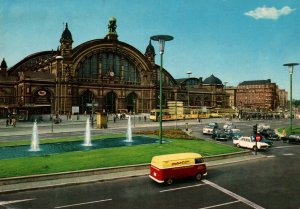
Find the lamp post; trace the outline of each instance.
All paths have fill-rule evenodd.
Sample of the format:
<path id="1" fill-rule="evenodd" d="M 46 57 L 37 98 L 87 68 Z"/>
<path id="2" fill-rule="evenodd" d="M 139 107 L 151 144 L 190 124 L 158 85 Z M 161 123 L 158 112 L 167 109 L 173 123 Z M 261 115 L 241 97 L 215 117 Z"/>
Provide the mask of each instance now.
<path id="1" fill-rule="evenodd" d="M 134 98 L 133 101 L 133 108 L 134 122 L 134 128 L 135 126 L 135 121 L 136 107 L 136 98 Z"/>
<path id="2" fill-rule="evenodd" d="M 163 60 L 163 56 L 165 44 L 166 41 L 170 41 L 173 40 L 173 37 L 169 35 L 154 35 L 156 36 L 151 36 L 151 40 L 160 42 L 159 43 L 160 49 L 160 62 L 161 60 L 160 69 L 160 95 L 159 100 L 160 98 L 160 105 L 159 103 L 160 109 L 160 127 L 159 132 L 160 144 L 162 144 L 162 78 Z"/>
<path id="3" fill-rule="evenodd" d="M 186 84 L 188 88 L 187 90 L 188 90 L 187 94 L 188 92 L 188 105 L 187 103 L 188 107 L 188 112 L 190 115 L 190 102 L 189 89 L 189 84 L 187 81 Z M 187 71 L 186 74 L 188 75 L 188 79 L 191 77 L 189 76 L 193 73 L 191 71 Z"/>
<path id="4" fill-rule="evenodd" d="M 283 66 L 287 66 L 289 67 L 290 81 L 290 132 L 292 132 L 292 78 L 293 70 L 294 66 L 299 65 L 299 63 L 286 63 L 288 64 L 284 64 Z"/>
<path id="5" fill-rule="evenodd" d="M 54 121 L 53 114 L 53 100 L 52 95 L 50 99 L 51 106 L 50 110 L 51 114 L 51 131 L 53 134 L 53 119 Z"/>
<path id="6" fill-rule="evenodd" d="M 61 99 L 62 95 L 62 94 L 61 77 L 63 69 L 63 57 L 61 56 L 56 56 L 56 58 L 57 62 L 61 62 L 61 72 L 58 72 L 58 66 L 57 64 L 56 71 L 56 97 L 59 99 L 55 100 L 56 104 L 55 103 L 56 108 L 55 106 L 55 111 L 57 111 L 59 115 L 60 114 L 60 110 L 61 104 L 60 105 L 62 98 Z"/>

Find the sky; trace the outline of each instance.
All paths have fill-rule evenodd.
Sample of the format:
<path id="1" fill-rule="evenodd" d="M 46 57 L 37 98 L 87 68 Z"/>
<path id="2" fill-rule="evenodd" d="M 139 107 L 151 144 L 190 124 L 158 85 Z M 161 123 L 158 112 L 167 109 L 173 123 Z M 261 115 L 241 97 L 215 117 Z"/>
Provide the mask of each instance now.
<path id="1" fill-rule="evenodd" d="M 9 68 L 27 56 L 37 52 L 57 49 L 66 21 L 74 39 L 73 48 L 90 40 L 104 38 L 108 31 L 107 25 L 110 17 L 117 17 L 117 31 L 119 41 L 128 43 L 144 53 L 151 36 L 161 34 L 174 36 L 172 41 L 166 42 L 163 67 L 168 70 L 175 79 L 188 77 L 187 72 L 192 71 L 191 77 L 200 77 L 207 78 L 212 74 L 222 80 L 228 86 L 237 86 L 240 82 L 252 80 L 263 80 L 270 79 L 280 87 L 289 92 L 290 84 L 289 69 L 282 64 L 300 62 L 300 26 L 300 0 L 282 0 L 278 1 L 270 0 L 84 0 L 0 0 L 0 62 L 4 57 Z M 293 76 L 293 99 L 300 99 L 300 66 L 295 66 Z M 151 42 L 156 51 L 156 63 L 160 65 L 159 47 L 157 42 Z"/>

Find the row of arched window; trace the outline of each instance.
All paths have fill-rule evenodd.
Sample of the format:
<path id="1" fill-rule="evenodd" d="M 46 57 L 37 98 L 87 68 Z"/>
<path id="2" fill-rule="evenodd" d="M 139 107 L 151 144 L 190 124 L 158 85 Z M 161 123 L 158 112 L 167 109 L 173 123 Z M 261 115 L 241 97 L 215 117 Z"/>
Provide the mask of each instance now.
<path id="1" fill-rule="evenodd" d="M 77 70 L 77 79 L 97 79 L 102 78 L 106 76 L 112 76 L 116 79 L 127 81 L 133 83 L 140 83 L 140 75 L 138 67 L 134 65 L 127 59 L 119 56 L 119 55 L 111 53 L 97 53 L 99 54 L 94 54 L 86 59 L 84 61 Z"/>

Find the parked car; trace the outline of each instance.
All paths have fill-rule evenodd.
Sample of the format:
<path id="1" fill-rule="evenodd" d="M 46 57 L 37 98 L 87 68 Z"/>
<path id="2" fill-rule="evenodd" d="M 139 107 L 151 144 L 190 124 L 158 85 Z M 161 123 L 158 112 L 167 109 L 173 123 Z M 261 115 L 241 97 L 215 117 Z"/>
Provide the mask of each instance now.
<path id="1" fill-rule="evenodd" d="M 281 139 L 283 142 L 290 143 L 300 143 L 300 134 L 289 134 L 289 135 L 281 137 Z"/>
<path id="2" fill-rule="evenodd" d="M 269 145 L 263 142 L 257 142 L 250 137 L 246 136 L 243 136 L 233 140 L 233 144 L 238 147 L 240 147 L 252 149 L 255 151 L 260 150 L 267 150 L 269 146 Z"/>
<path id="3" fill-rule="evenodd" d="M 280 138 L 278 134 L 276 134 L 274 129 L 273 129 L 267 128 L 269 129 L 265 129 L 261 131 L 260 130 L 260 135 L 269 140 L 279 140 Z"/>

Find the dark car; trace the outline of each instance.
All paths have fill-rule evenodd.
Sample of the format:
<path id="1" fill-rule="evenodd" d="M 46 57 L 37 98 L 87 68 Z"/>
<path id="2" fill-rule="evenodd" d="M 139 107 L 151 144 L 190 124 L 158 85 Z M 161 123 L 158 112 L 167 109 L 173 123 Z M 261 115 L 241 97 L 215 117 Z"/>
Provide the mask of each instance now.
<path id="1" fill-rule="evenodd" d="M 214 129 L 212 136 L 213 139 L 221 141 L 227 141 L 230 137 L 230 135 L 222 129 Z"/>
<path id="2" fill-rule="evenodd" d="M 261 140 L 259 141 L 262 142 L 263 142 L 267 144 L 271 147 L 273 145 L 273 141 L 265 138 L 263 136 Z"/>
<path id="3" fill-rule="evenodd" d="M 281 137 L 281 139 L 283 142 L 290 143 L 300 143 L 300 134 L 289 134 L 289 135 Z"/>
<path id="4" fill-rule="evenodd" d="M 265 139 L 270 140 L 274 140 L 272 141 L 276 140 L 279 140 L 280 138 L 278 134 L 276 134 L 274 129 L 267 128 L 269 129 L 265 129 L 261 131 L 260 130 L 260 135 L 264 137 Z"/>
<path id="5" fill-rule="evenodd" d="M 243 135 L 243 133 L 239 130 L 241 129 L 234 128 L 232 129 L 230 129 L 226 130 L 226 132 L 229 136 L 228 135 L 228 139 L 236 139 Z"/>

